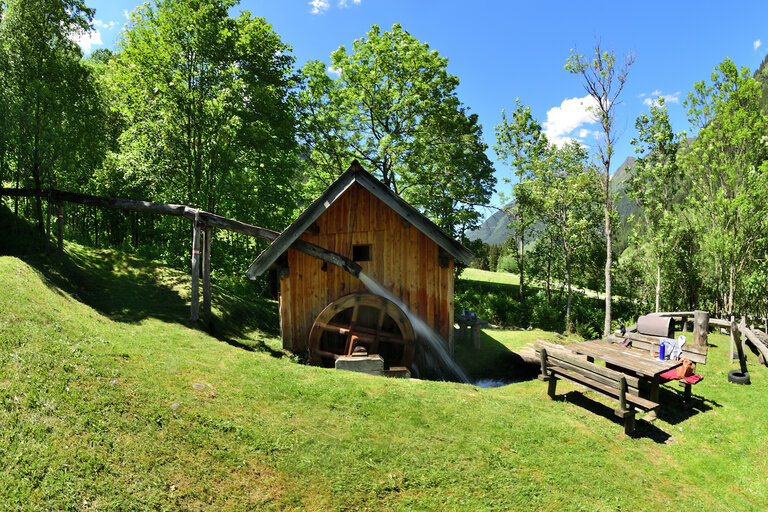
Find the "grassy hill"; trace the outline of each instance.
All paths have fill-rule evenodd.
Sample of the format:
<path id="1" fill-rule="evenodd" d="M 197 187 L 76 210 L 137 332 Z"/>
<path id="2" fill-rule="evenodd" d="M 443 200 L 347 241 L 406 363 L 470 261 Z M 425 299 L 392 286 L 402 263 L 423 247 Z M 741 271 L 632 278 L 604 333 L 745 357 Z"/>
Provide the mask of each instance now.
<path id="1" fill-rule="evenodd" d="M 177 509 L 212 510 L 762 510 L 768 495 L 768 426 L 764 405 L 768 405 L 768 371 L 751 360 L 752 387 L 728 384 L 727 337 L 712 335 L 708 365 L 699 368 L 705 379 L 693 389 L 699 400 L 692 411 L 683 411 L 676 389 L 662 391 L 663 408 L 653 425 L 640 422 L 636 438 L 627 438 L 609 403 L 561 384 L 564 400 L 549 402 L 543 382 L 521 375 L 522 381 L 495 390 L 444 382 L 392 380 L 299 365 L 279 349 L 273 303 L 233 285 L 215 289 L 216 337 L 187 322 L 187 283 L 185 274 L 118 253 L 67 244 L 65 254 L 46 259 L 36 255 L 0 256 L 0 502 L 6 509 L 91 510 Z M 485 330 L 476 360 L 529 341 L 539 333 Z M 462 345 L 463 360 L 473 359 L 472 351 Z"/>

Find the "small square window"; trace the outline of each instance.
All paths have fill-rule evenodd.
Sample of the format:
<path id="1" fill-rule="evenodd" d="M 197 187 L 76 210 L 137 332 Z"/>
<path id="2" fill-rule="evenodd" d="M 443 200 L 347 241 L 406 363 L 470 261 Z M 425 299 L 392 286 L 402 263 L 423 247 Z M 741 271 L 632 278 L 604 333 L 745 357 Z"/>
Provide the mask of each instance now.
<path id="1" fill-rule="evenodd" d="M 353 261 L 358 262 L 371 261 L 371 245 L 353 245 L 352 256 Z"/>

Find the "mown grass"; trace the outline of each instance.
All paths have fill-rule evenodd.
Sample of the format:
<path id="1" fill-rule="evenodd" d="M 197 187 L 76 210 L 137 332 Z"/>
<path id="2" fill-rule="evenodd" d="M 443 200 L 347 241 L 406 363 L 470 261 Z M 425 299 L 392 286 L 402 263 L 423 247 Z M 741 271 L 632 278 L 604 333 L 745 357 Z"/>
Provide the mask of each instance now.
<path id="1" fill-rule="evenodd" d="M 636 438 L 627 438 L 609 403 L 561 383 L 564 400 L 548 401 L 544 384 L 532 378 L 496 390 L 455 383 L 393 380 L 303 366 L 281 352 L 274 328 L 264 331 L 258 326 L 274 320 L 274 304 L 254 296 L 239 298 L 220 288 L 214 296 L 219 328 L 228 332 L 216 338 L 188 321 L 184 274 L 121 255 L 68 244 L 66 253 L 45 261 L 36 256 L 0 257 L 0 477 L 0 502 L 7 509 L 88 510 L 631 510 L 762 510 L 768 497 L 767 436 L 768 372 L 750 359 L 751 387 L 728 384 L 727 337 L 712 335 L 708 364 L 699 368 L 705 379 L 693 389 L 700 400 L 691 412 L 684 412 L 676 391 L 663 390 L 664 406 L 653 426 L 640 422 Z M 483 344 L 519 347 L 540 332 L 486 330 Z"/>

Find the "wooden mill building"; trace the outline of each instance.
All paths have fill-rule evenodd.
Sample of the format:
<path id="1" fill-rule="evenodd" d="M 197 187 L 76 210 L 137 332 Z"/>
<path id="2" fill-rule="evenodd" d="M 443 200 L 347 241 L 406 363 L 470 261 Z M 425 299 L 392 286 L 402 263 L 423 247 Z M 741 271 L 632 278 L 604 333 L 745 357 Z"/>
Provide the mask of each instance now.
<path id="1" fill-rule="evenodd" d="M 416 335 L 408 318 L 401 313 L 403 305 L 435 331 L 448 343 L 452 343 L 454 310 L 454 263 L 468 264 L 473 257 L 472 253 L 366 171 L 356 162 L 303 212 L 253 263 L 247 273 L 252 279 L 271 268 L 278 272 L 280 325 L 284 348 L 299 354 L 307 354 L 315 364 L 333 365 L 331 355 L 351 352 L 355 343 L 364 344 L 369 353 L 381 353 L 388 365 L 409 365 L 413 355 Z M 303 240 L 351 259 L 361 266 L 364 273 L 381 285 L 402 304 L 398 305 L 371 290 L 354 274 L 289 247 L 297 240 Z"/>

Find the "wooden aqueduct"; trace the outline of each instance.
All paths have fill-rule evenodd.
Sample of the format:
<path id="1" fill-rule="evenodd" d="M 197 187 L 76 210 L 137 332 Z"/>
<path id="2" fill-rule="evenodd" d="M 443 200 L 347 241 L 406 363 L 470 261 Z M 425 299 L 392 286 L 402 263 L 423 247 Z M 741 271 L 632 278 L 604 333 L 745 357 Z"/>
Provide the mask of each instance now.
<path id="1" fill-rule="evenodd" d="M 57 207 L 59 251 L 63 246 L 64 203 L 69 202 L 123 210 L 183 217 L 192 222 L 191 295 L 191 320 L 199 319 L 199 279 L 202 274 L 203 315 L 210 315 L 211 301 L 210 272 L 211 230 L 216 227 L 271 241 L 271 245 L 259 255 L 246 272 L 252 280 L 270 268 L 278 273 L 280 286 L 279 303 L 280 327 L 284 348 L 305 356 L 314 364 L 332 366 L 336 357 L 349 354 L 359 346 L 384 358 L 385 366 L 410 366 L 418 349 L 418 336 L 410 319 L 416 317 L 441 337 L 452 352 L 454 312 L 454 264 L 469 264 L 473 257 L 472 253 L 385 186 L 355 162 L 282 233 L 237 221 L 187 206 L 96 196 L 53 190 L 42 191 L 49 207 L 47 232 L 49 241 L 51 209 Z M 38 194 L 35 190 L 3 188 L 0 195 L 33 197 Z M 369 290 L 360 277 L 379 283 L 390 299 Z"/>

